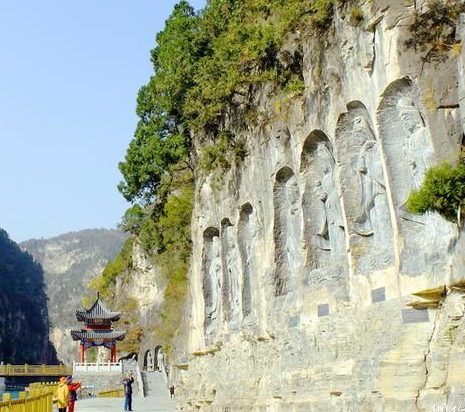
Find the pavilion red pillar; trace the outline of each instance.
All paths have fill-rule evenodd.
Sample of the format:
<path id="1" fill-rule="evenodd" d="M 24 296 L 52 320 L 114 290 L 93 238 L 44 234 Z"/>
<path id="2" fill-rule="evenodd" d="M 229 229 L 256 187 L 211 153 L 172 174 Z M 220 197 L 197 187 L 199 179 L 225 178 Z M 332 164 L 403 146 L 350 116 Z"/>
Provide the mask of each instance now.
<path id="1" fill-rule="evenodd" d="M 80 345 L 80 362 L 83 363 L 85 362 L 85 350 L 84 345 L 82 342 Z"/>
<path id="2" fill-rule="evenodd" d="M 116 344 L 113 344 L 112 348 L 111 349 L 111 361 L 112 363 L 116 363 Z"/>

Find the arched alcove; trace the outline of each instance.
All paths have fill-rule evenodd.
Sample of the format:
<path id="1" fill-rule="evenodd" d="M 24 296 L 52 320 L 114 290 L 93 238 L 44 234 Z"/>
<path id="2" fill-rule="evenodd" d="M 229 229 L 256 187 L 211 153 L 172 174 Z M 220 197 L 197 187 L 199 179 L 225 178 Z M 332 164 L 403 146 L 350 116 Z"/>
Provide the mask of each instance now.
<path id="1" fill-rule="evenodd" d="M 274 283 L 276 296 L 283 295 L 296 289 L 296 280 L 301 258 L 300 231 L 301 219 L 300 198 L 299 189 L 296 177 L 292 169 L 286 166 L 281 169 L 277 172 L 273 191 L 274 211 L 274 230 L 275 252 L 275 266 Z"/>
<path id="2" fill-rule="evenodd" d="M 257 231 L 257 223 L 254 214 L 254 210 L 250 202 L 241 206 L 238 227 L 238 242 L 241 259 L 242 275 L 243 280 L 242 287 L 242 314 L 245 323 L 249 325 L 257 322 L 253 313 L 254 299 L 254 290 L 256 279 L 256 268 L 257 258 L 256 253 Z"/>
<path id="3" fill-rule="evenodd" d="M 202 285 L 204 301 L 204 326 L 205 334 L 211 334 L 217 327 L 220 310 L 221 294 L 221 266 L 220 245 L 219 232 L 218 228 L 212 227 L 205 229 L 203 237 L 204 243 L 202 261 Z"/>
<path id="4" fill-rule="evenodd" d="M 155 363 L 154 352 L 153 352 L 150 350 L 146 350 L 145 354 L 144 355 L 144 370 L 149 371 L 153 371 L 155 367 Z"/>
<path id="5" fill-rule="evenodd" d="M 221 223 L 221 253 L 223 280 L 222 285 L 222 306 L 225 321 L 230 323 L 231 328 L 240 324 L 241 310 L 241 299 L 240 286 L 241 282 L 240 275 L 240 265 L 235 228 L 228 218 L 224 218 Z"/>
<path id="6" fill-rule="evenodd" d="M 455 233 L 453 225 L 436 213 L 429 212 L 422 215 L 415 215 L 408 212 L 406 206 L 406 202 L 411 191 L 420 187 L 427 169 L 433 165 L 436 161 L 433 141 L 426 114 L 417 85 L 410 78 L 406 77 L 393 81 L 383 93 L 381 101 L 377 111 L 377 120 L 383 149 L 386 159 L 386 167 L 392 191 L 392 201 L 399 232 L 403 240 L 400 252 L 400 268 L 402 273 L 416 275 L 427 272 L 442 275 L 448 264 L 447 250 L 455 241 Z"/>
<path id="7" fill-rule="evenodd" d="M 301 156 L 301 166 L 300 171 L 306 184 L 302 198 L 302 206 L 304 226 L 304 237 L 306 253 L 306 265 L 307 283 L 316 286 L 330 282 L 340 282 L 347 267 L 346 237 L 344 220 L 339 193 L 339 188 L 336 163 L 332 145 L 326 134 L 320 130 L 314 130 L 309 134 L 304 143 Z"/>
<path id="8" fill-rule="evenodd" d="M 162 347 L 163 346 L 160 345 L 156 346 L 154 352 L 155 356 L 154 357 L 154 369 L 160 371 L 164 371 L 164 356 L 162 351 Z"/>
<path id="9" fill-rule="evenodd" d="M 347 104 L 347 112 L 341 114 L 337 122 L 335 146 L 340 166 L 340 183 L 342 188 L 344 209 L 347 220 L 352 258 L 356 274 L 367 275 L 374 271 L 386 268 L 394 264 L 394 250 L 393 233 L 384 167 L 381 146 L 369 112 L 363 103 L 359 101 L 353 101 Z"/>

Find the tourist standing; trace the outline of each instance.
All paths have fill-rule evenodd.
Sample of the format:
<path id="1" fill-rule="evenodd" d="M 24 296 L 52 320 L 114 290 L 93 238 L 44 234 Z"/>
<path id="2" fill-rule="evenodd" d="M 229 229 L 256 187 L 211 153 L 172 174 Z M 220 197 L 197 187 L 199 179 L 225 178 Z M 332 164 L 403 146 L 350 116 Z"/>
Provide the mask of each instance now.
<path id="1" fill-rule="evenodd" d="M 67 407 L 69 402 L 69 391 L 66 377 L 61 377 L 59 381 L 57 392 L 57 402 L 58 412 L 66 412 Z"/>
<path id="2" fill-rule="evenodd" d="M 69 399 L 68 406 L 69 412 L 74 412 L 74 406 L 75 402 L 77 399 L 77 395 L 76 391 L 80 388 L 81 384 L 81 382 L 77 382 L 77 383 L 72 382 L 72 376 L 68 376 L 67 379 L 67 383 L 69 391 Z"/>
<path id="3" fill-rule="evenodd" d="M 170 398 L 173 398 L 174 396 L 174 392 L 175 388 L 173 384 L 169 389 L 170 393 Z"/>
<path id="4" fill-rule="evenodd" d="M 134 381 L 133 375 L 129 375 L 131 376 L 127 376 L 123 381 L 123 384 L 125 396 L 125 400 L 124 409 L 126 411 L 132 411 L 132 385 Z"/>

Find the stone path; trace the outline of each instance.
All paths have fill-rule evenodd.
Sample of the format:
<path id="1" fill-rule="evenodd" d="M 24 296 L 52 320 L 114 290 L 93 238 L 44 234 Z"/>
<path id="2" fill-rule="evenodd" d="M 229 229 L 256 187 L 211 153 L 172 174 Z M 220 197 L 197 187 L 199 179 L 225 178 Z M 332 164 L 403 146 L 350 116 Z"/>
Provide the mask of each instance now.
<path id="1" fill-rule="evenodd" d="M 75 412 L 123 412 L 124 408 L 124 398 L 90 398 L 88 399 L 79 400 L 75 405 Z M 133 410 L 136 412 L 176 412 L 175 401 L 166 396 L 154 396 L 145 398 L 135 397 L 133 399 Z"/>
<path id="2" fill-rule="evenodd" d="M 157 372 L 146 373 L 147 397 L 133 397 L 133 410 L 136 412 L 176 412 L 174 399 L 170 399 L 168 390 L 166 388 L 166 383 L 162 378 L 162 374 Z M 124 408 L 124 398 L 88 398 L 77 401 L 75 405 L 75 412 L 123 412 Z"/>

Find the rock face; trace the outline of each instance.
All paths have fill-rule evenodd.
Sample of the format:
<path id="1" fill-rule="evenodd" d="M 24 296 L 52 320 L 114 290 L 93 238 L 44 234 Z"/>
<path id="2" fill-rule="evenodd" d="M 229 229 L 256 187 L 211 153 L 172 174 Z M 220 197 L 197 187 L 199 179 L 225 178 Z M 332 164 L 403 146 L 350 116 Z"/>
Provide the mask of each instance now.
<path id="1" fill-rule="evenodd" d="M 164 290 L 166 286 L 166 280 L 160 272 L 159 268 L 145 252 L 138 242 L 134 242 L 132 253 L 132 262 L 130 271 L 117 278 L 112 303 L 112 308 L 123 312 L 123 317 L 130 319 L 123 327 L 130 332 L 133 327 L 140 327 L 143 333 L 138 344 L 139 348 L 139 365 L 141 369 L 154 370 L 161 362 L 157 361 L 157 356 L 162 357 L 161 346 L 153 334 L 154 329 L 161 323 L 160 316 L 164 301 Z"/>
<path id="2" fill-rule="evenodd" d="M 88 285 L 91 280 L 100 274 L 108 262 L 114 259 L 119 252 L 126 236 L 119 231 L 113 230 L 95 229 L 69 233 L 50 239 L 33 239 L 20 243 L 22 249 L 28 251 L 43 268 L 48 300 L 48 308 L 51 323 L 50 338 L 57 351 L 59 359 L 66 364 L 72 364 L 73 360 L 78 360 L 78 345 L 71 339 L 69 331 L 73 328 L 82 327 L 76 322 L 75 310 L 82 308 L 82 298 L 84 293 L 88 293 L 93 299 L 95 292 L 89 290 Z"/>
<path id="3" fill-rule="evenodd" d="M 463 78 L 465 51 L 458 57 L 447 51 L 443 59 L 423 61 L 424 54 L 406 46 L 414 6 L 402 0 L 365 2 L 362 13 L 369 18 L 361 27 L 351 27 L 341 14 L 335 16 L 333 33 L 317 39 L 310 37 L 303 41 L 305 96 L 285 100 L 266 89 L 256 96 L 256 105 L 267 119 L 248 129 L 248 157 L 225 175 L 223 189 L 212 189 L 209 180 L 198 179 L 193 224 L 193 257 L 190 275 L 190 306 L 186 315 L 185 344 L 180 344 L 170 372 L 182 410 L 221 411 L 430 411 L 443 404 L 459 407 L 465 398 L 465 382 L 461 373 L 465 364 L 464 281 L 464 233 L 460 238 L 455 227 L 437 214 L 413 215 L 404 206 L 411 190 L 419 187 L 427 168 L 444 160 L 457 161 L 464 128 Z M 458 26 L 458 36 L 464 36 L 463 23 Z"/>
<path id="4" fill-rule="evenodd" d="M 10 240 L 6 232 L 0 228 L 0 359 L 3 363 L 18 364 L 27 364 L 57 363 L 56 353 L 49 340 L 49 323 L 42 267 L 34 262 L 32 256 L 20 250 L 19 246 Z"/>

